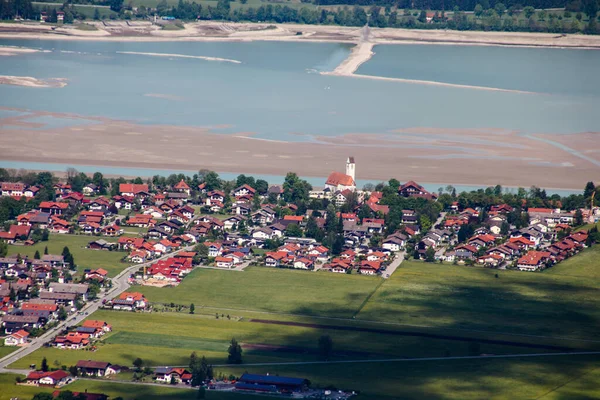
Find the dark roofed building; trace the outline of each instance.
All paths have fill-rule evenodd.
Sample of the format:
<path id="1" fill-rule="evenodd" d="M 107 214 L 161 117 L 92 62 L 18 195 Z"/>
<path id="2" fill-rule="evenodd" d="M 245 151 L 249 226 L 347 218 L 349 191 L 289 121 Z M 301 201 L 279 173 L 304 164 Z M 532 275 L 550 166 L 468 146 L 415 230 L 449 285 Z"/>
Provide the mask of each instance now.
<path id="1" fill-rule="evenodd" d="M 308 383 L 307 379 L 286 377 L 281 376 L 265 375 L 252 374 L 244 373 L 237 382 L 243 385 L 246 390 L 254 385 L 258 390 L 263 391 L 269 387 L 273 387 L 280 391 L 295 391 L 293 392 L 304 390 Z"/>

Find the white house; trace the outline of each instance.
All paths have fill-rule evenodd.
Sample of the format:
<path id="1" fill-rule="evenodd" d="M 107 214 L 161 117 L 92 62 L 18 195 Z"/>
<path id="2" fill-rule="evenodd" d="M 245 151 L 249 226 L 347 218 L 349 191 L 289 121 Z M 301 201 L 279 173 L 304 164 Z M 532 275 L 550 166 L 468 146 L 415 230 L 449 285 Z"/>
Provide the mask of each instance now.
<path id="1" fill-rule="evenodd" d="M 24 330 L 19 330 L 19 331 L 12 334 L 6 337 L 4 341 L 5 346 L 20 346 L 26 344 L 28 339 L 29 333 Z"/>

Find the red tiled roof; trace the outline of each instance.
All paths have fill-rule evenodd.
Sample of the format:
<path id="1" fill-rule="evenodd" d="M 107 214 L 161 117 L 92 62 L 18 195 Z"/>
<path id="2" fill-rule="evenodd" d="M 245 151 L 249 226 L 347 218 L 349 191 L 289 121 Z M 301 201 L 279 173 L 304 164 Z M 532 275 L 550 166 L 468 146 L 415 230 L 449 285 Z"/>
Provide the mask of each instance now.
<path id="1" fill-rule="evenodd" d="M 119 192 L 122 193 L 132 193 L 136 194 L 140 192 L 148 192 L 148 185 L 146 184 L 131 184 L 123 183 L 119 185 Z"/>
<path id="2" fill-rule="evenodd" d="M 351 176 L 338 172 L 332 172 L 329 176 L 326 182 L 327 185 L 336 186 L 340 185 L 347 186 L 355 186 L 355 183 Z"/>

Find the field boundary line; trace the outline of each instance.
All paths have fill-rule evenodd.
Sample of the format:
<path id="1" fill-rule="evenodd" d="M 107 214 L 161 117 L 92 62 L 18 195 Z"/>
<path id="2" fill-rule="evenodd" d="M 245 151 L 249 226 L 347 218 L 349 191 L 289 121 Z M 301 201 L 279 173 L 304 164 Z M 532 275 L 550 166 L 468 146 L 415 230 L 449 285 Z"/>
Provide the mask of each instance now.
<path id="1" fill-rule="evenodd" d="M 538 400 L 543 398 L 559 389 L 563 387 L 588 375 L 600 368 L 593 368 L 593 369 L 579 376 L 573 378 L 559 385 L 545 393 L 540 396 L 535 398 L 535 400 Z"/>
<path id="2" fill-rule="evenodd" d="M 382 278 L 379 284 L 369 293 L 365 299 L 358 308 L 356 312 L 353 314 L 352 319 L 356 319 L 355 318 L 362 310 L 365 307 L 372 297 L 379 289 L 385 282 L 386 281 Z"/>

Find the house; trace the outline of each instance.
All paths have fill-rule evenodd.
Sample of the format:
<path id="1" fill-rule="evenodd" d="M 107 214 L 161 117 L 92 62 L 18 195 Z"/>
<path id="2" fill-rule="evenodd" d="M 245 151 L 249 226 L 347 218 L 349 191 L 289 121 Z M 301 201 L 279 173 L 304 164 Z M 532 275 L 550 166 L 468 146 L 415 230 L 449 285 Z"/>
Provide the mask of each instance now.
<path id="1" fill-rule="evenodd" d="M 40 211 L 52 215 L 61 215 L 69 208 L 69 203 L 61 202 L 44 201 L 40 203 L 39 208 Z"/>
<path id="2" fill-rule="evenodd" d="M 233 195 L 237 198 L 244 196 L 249 196 L 251 197 L 255 195 L 256 191 L 257 190 L 246 184 L 243 185 L 233 190 Z"/>
<path id="3" fill-rule="evenodd" d="M 20 330 L 4 338 L 4 345 L 7 346 L 20 346 L 26 344 L 29 336 L 28 332 L 24 330 Z"/>
<path id="4" fill-rule="evenodd" d="M 496 267 L 502 263 L 504 259 L 504 257 L 498 254 L 490 253 L 489 253 L 485 255 L 477 258 L 477 262 L 478 264 L 492 267 Z"/>
<path id="5" fill-rule="evenodd" d="M 217 256 L 215 259 L 216 265 L 217 267 L 224 268 L 232 268 L 234 264 L 234 259 L 230 257 Z"/>
<path id="6" fill-rule="evenodd" d="M 90 341 L 90 334 L 84 333 L 74 332 L 70 332 L 63 336 L 58 336 L 55 338 L 53 343 L 56 348 L 61 349 L 66 349 L 77 350 L 82 349 L 89 345 Z"/>
<path id="7" fill-rule="evenodd" d="M 530 251 L 517 260 L 517 268 L 522 271 L 536 271 L 544 268 L 546 263 L 550 257 L 550 252 L 544 251 Z"/>
<path id="8" fill-rule="evenodd" d="M 358 273 L 365 275 L 374 275 L 378 273 L 381 267 L 381 262 L 379 261 L 372 261 L 364 260 L 366 261 L 362 261 L 358 269 Z"/>
<path id="9" fill-rule="evenodd" d="M 108 272 L 104 269 L 100 268 L 93 270 L 86 272 L 84 276 L 86 280 L 95 280 L 99 282 L 103 282 L 107 277 Z"/>
<path id="10" fill-rule="evenodd" d="M 123 183 L 119 185 L 119 193 L 123 196 L 136 197 L 141 195 L 142 196 L 149 194 L 149 189 L 147 184 L 131 184 Z"/>
<path id="11" fill-rule="evenodd" d="M 82 191 L 83 195 L 88 196 L 92 196 L 98 192 L 98 188 L 96 184 L 90 183 L 82 188 Z"/>
<path id="12" fill-rule="evenodd" d="M 115 374 L 120 372 L 120 368 L 113 368 L 109 362 L 86 360 L 79 360 L 76 365 L 78 372 L 83 376 L 88 376 L 101 377 Z"/>
<path id="13" fill-rule="evenodd" d="M 192 375 L 190 372 L 183 368 L 160 367 L 155 369 L 156 382 L 169 383 L 173 381 L 177 383 L 188 383 L 192 380 Z"/>
<path id="14" fill-rule="evenodd" d="M 78 295 L 82 296 L 82 298 L 85 302 L 87 299 L 87 294 L 89 285 L 85 284 L 74 284 L 60 283 L 52 282 L 49 286 L 49 291 L 55 293 L 65 293 Z"/>
<path id="15" fill-rule="evenodd" d="M 426 190 L 420 185 L 413 181 L 409 181 L 399 187 L 398 192 L 399 195 L 405 197 L 419 197 L 424 198 L 429 200 L 433 200 L 437 199 L 437 195 L 431 193 Z"/>
<path id="16" fill-rule="evenodd" d="M 327 179 L 325 185 L 325 189 L 328 189 L 333 192 L 339 191 L 343 191 L 347 189 L 354 191 L 356 190 L 355 175 L 355 166 L 354 157 L 349 157 L 346 162 L 346 172 L 345 174 L 338 172 L 332 172 Z"/>
<path id="17" fill-rule="evenodd" d="M 150 227 L 155 225 L 155 221 L 152 220 L 152 216 L 151 215 L 139 214 L 134 215 L 136 216 L 129 217 L 129 218 L 126 222 L 126 224 L 130 226 L 134 226 L 144 228 Z"/>
<path id="18" fill-rule="evenodd" d="M 274 210 L 267 206 L 266 206 L 252 214 L 251 218 L 254 223 L 259 224 L 263 226 L 271 223 L 275 220 L 276 214 Z"/>
<path id="19" fill-rule="evenodd" d="M 49 230 L 54 233 L 65 234 L 70 232 L 70 226 L 69 222 L 59 218 L 53 217 L 50 224 L 50 228 Z"/>
<path id="20" fill-rule="evenodd" d="M 265 240 L 273 238 L 275 235 L 274 231 L 271 228 L 267 227 L 261 227 L 263 228 L 258 228 L 253 231 L 251 236 L 255 239 Z"/>
<path id="21" fill-rule="evenodd" d="M 25 184 L 21 183 L 4 182 L 0 184 L 1 188 L 2 196 L 9 196 L 18 198 L 24 196 L 25 186 Z"/>
<path id="22" fill-rule="evenodd" d="M 28 374 L 26 378 L 27 384 L 37 386 L 46 386 L 59 387 L 64 385 L 68 382 L 70 374 L 65 371 L 61 370 L 51 371 L 46 372 L 38 371 L 33 371 Z"/>
<path id="23" fill-rule="evenodd" d="M 302 257 L 302 258 L 295 259 L 293 264 L 294 268 L 299 269 L 303 269 L 310 270 L 314 269 L 314 262 L 308 258 Z"/>
<path id="24" fill-rule="evenodd" d="M 184 193 L 188 195 L 189 197 L 191 190 L 191 189 L 189 185 L 182 179 L 180 182 L 173 186 L 173 190 L 180 193 Z"/>
<path id="25" fill-rule="evenodd" d="M 285 251 L 277 251 L 275 252 L 270 252 L 266 253 L 265 260 L 265 265 L 269 267 L 276 267 L 287 264 L 290 260 L 289 252 Z"/>
<path id="26" fill-rule="evenodd" d="M 105 333 L 112 331 L 112 327 L 106 321 L 94 320 L 85 320 L 82 325 L 82 327 L 88 328 L 92 328 L 99 332 L 101 332 L 100 336 L 104 334 Z"/>
<path id="27" fill-rule="evenodd" d="M 141 293 L 137 292 L 122 292 L 118 298 L 113 300 L 113 310 L 126 310 L 130 311 L 138 309 L 145 309 L 147 304 L 147 300 Z"/>
<path id="28" fill-rule="evenodd" d="M 382 248 L 390 251 L 397 252 L 401 250 L 405 247 L 407 238 L 406 236 L 400 233 L 396 233 L 389 236 L 383 240 L 382 244 Z"/>
<path id="29" fill-rule="evenodd" d="M 208 256 L 211 257 L 216 257 L 222 255 L 223 248 L 221 244 L 216 242 L 205 242 L 205 244 L 208 248 Z"/>

